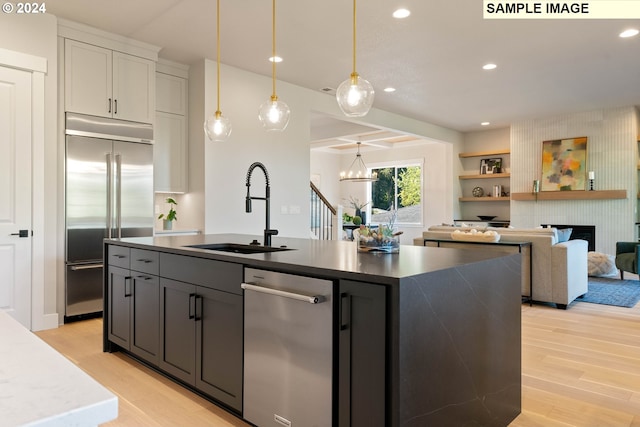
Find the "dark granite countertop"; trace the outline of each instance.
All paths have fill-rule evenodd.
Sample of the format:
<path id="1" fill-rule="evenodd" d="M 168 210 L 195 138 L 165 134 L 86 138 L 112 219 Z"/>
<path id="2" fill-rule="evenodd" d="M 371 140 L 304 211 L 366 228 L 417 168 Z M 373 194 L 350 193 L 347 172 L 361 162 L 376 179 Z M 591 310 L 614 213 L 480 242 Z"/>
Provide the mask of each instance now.
<path id="1" fill-rule="evenodd" d="M 142 237 L 117 239 L 105 239 L 106 243 L 116 244 L 134 248 L 147 249 L 176 254 L 239 263 L 247 266 L 322 277 L 346 279 L 391 285 L 399 283 L 401 279 L 509 255 L 498 252 L 402 245 L 398 254 L 358 253 L 355 242 L 345 241 L 330 241 L 273 236 L 272 247 L 285 246 L 294 250 L 267 253 L 249 254 L 232 253 L 187 247 L 191 245 L 222 243 L 232 243 L 247 244 L 256 239 L 262 242 L 262 236 L 237 234 L 214 234 L 210 235 Z"/>

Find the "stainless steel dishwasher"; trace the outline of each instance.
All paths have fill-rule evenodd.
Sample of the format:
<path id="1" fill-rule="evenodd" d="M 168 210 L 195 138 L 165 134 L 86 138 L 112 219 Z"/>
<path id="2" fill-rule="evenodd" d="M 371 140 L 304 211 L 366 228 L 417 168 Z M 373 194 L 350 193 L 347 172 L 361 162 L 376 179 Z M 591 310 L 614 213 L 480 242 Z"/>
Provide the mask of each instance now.
<path id="1" fill-rule="evenodd" d="M 325 280 L 249 268 L 245 268 L 244 297 L 244 402 L 243 415 L 245 419 L 260 427 L 305 426 L 328 426 L 332 425 L 333 303 L 333 282 Z"/>

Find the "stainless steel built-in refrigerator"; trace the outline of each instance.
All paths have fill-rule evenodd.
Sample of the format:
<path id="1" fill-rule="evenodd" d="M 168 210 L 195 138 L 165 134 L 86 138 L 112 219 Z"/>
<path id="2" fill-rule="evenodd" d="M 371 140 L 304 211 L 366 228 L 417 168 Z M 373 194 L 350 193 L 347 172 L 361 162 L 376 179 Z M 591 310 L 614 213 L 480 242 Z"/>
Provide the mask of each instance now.
<path id="1" fill-rule="evenodd" d="M 103 311 L 103 238 L 148 236 L 153 235 L 154 218 L 153 203 L 153 131 L 151 125 L 77 114 L 66 113 L 66 179 L 65 183 L 66 217 L 66 268 L 65 321 Z"/>

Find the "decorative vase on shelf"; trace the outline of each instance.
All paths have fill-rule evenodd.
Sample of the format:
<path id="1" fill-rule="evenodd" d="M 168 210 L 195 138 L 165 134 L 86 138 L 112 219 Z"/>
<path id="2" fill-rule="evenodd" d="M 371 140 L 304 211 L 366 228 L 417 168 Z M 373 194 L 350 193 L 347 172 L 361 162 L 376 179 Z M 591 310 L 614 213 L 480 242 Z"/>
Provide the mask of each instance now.
<path id="1" fill-rule="evenodd" d="M 172 230 L 172 223 L 173 221 L 164 219 L 166 220 L 163 220 L 163 230 Z"/>

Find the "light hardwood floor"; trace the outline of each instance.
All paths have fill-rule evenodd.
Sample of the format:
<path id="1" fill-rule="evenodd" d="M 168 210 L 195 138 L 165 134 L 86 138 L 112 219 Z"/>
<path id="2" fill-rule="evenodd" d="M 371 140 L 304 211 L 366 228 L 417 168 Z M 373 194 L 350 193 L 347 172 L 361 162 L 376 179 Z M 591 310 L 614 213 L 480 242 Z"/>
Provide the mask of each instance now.
<path id="1" fill-rule="evenodd" d="M 576 302 L 566 311 L 543 305 L 522 305 L 522 414 L 512 423 L 511 427 L 566 427 L 627 426 L 640 427 L 640 303 L 632 309 Z M 65 325 L 57 329 L 38 332 L 39 336 L 116 394 L 119 398 L 119 418 L 107 426 L 248 426 L 204 399 L 180 387 L 153 371 L 119 353 L 102 353 L 101 348 L 102 320 L 94 319 Z"/>

